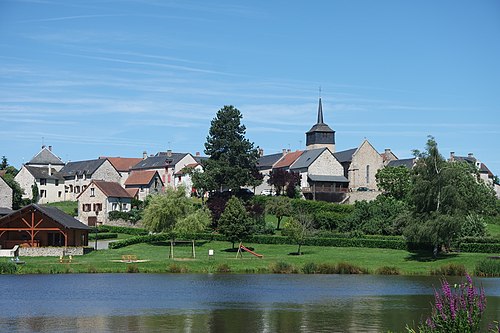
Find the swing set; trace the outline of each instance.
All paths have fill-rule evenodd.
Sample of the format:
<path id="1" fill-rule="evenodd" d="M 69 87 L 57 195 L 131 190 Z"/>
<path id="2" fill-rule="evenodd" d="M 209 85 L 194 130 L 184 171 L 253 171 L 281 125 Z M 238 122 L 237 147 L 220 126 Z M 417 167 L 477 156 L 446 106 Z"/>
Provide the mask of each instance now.
<path id="1" fill-rule="evenodd" d="M 174 259 L 174 248 L 177 242 L 178 243 L 187 244 L 191 243 L 192 244 L 191 249 L 191 258 L 195 259 L 196 257 L 195 245 L 195 241 L 193 240 L 189 241 L 177 240 L 170 240 L 170 248 L 169 257 L 170 259 Z"/>

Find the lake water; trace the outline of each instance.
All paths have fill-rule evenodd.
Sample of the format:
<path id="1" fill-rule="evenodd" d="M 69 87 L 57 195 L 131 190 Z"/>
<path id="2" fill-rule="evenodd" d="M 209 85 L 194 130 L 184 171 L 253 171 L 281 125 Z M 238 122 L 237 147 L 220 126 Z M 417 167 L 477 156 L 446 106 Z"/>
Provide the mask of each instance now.
<path id="1" fill-rule="evenodd" d="M 390 330 L 403 333 L 406 323 L 417 322 L 429 313 L 434 287 L 439 288 L 440 284 L 438 277 L 417 277 L 358 275 L 258 275 L 216 274 L 212 275 L 180 274 L 69 274 L 65 275 L 0 275 L 0 332 L 386 332 Z M 500 279 L 474 279 L 484 286 L 488 299 L 486 321 L 491 321 L 500 319 Z"/>

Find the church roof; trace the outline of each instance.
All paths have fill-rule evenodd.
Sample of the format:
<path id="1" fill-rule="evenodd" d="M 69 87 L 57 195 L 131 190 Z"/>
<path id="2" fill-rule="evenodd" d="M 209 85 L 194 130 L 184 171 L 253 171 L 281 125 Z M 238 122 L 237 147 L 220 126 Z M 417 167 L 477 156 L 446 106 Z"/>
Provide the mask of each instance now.
<path id="1" fill-rule="evenodd" d="M 41 151 L 36 155 L 27 163 L 25 164 L 30 165 L 64 165 L 64 161 L 63 163 L 60 158 L 53 154 L 51 150 L 45 147 L 43 147 Z"/>
<path id="2" fill-rule="evenodd" d="M 351 162 L 353 154 L 356 152 L 357 148 L 354 148 L 342 151 L 341 151 L 334 153 L 334 155 L 340 163 L 349 162 Z"/>
<path id="3" fill-rule="evenodd" d="M 319 149 L 315 149 L 307 150 L 303 151 L 301 155 L 297 159 L 291 166 L 290 169 L 293 170 L 305 168 L 307 168 L 328 148 L 317 148 Z"/>
<path id="4" fill-rule="evenodd" d="M 318 112 L 317 123 L 314 125 L 312 127 L 307 133 L 320 132 L 334 132 L 325 122 L 324 124 L 323 116 L 322 103 L 321 98 L 319 99 Z"/>

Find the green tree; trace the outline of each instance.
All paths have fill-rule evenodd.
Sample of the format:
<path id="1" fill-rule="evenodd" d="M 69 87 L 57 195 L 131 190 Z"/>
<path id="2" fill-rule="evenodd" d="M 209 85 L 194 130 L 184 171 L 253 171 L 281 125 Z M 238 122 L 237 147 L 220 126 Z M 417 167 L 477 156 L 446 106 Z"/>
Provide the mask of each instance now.
<path id="1" fill-rule="evenodd" d="M 205 154 L 210 157 L 202 163 L 204 170 L 203 174 L 200 173 L 192 178 L 195 188 L 200 189 L 202 188 L 209 191 L 221 191 L 225 189 L 230 189 L 237 192 L 241 187 L 248 185 L 255 186 L 257 182 L 255 176 L 258 172 L 256 168 L 256 163 L 259 156 L 258 151 L 252 142 L 245 138 L 245 126 L 240 124 L 242 117 L 240 111 L 232 106 L 225 106 L 218 111 L 216 117 L 212 120 L 211 125 L 205 146 Z"/>
<path id="2" fill-rule="evenodd" d="M 227 238 L 232 244 L 233 250 L 235 242 L 241 242 L 254 233 L 254 225 L 253 221 L 249 216 L 241 200 L 234 196 L 229 199 L 229 200 L 219 220 L 218 224 L 219 232 L 227 237 Z"/>
<path id="3" fill-rule="evenodd" d="M 35 181 L 31 188 L 32 192 L 32 203 L 38 203 L 39 197 L 39 189 L 37 184 L 36 181 Z"/>
<path id="4" fill-rule="evenodd" d="M 281 229 L 280 228 L 280 224 L 284 216 L 290 216 L 292 212 L 292 207 L 290 199 L 288 197 L 280 196 L 272 197 L 266 204 L 266 208 L 267 212 L 276 216 L 277 220 L 277 230 Z"/>
<path id="5" fill-rule="evenodd" d="M 378 170 L 375 177 L 376 177 L 377 184 L 380 189 L 385 192 L 386 195 L 394 198 L 398 200 L 406 199 L 411 187 L 411 177 L 410 170 L 404 166 L 400 166 L 396 167 L 386 167 Z"/>
<path id="6" fill-rule="evenodd" d="M 174 227 L 174 231 L 178 236 L 182 238 L 193 237 L 195 234 L 203 232 L 207 229 L 211 222 L 211 218 L 210 213 L 207 208 L 201 208 L 191 213 L 184 218 L 180 219 L 176 222 Z"/>
<path id="7" fill-rule="evenodd" d="M 0 164 L 0 170 L 5 170 L 9 164 L 8 165 L 8 161 L 6 157 L 7 156 L 2 156 Z"/>
<path id="8" fill-rule="evenodd" d="M 301 255 L 301 247 L 304 243 L 307 238 L 313 235 L 314 231 L 313 224 L 313 219 L 309 215 L 299 212 L 294 216 L 286 221 L 284 226 L 283 235 L 287 236 L 298 245 L 297 255 Z"/>
<path id="9" fill-rule="evenodd" d="M 296 188 L 300 183 L 300 174 L 296 172 L 290 171 L 281 168 L 279 169 L 275 169 L 271 171 L 269 175 L 268 184 L 274 186 L 275 189 L 278 196 L 285 194 L 290 198 L 294 198 L 296 193 Z"/>
<path id="10" fill-rule="evenodd" d="M 157 195 L 150 196 L 148 199 L 148 204 L 144 211 L 143 219 L 144 227 L 151 232 L 167 232 L 172 230 L 178 220 L 184 218 L 192 212 L 193 205 L 190 199 L 186 197 L 185 190 L 182 186 L 176 189 L 167 188 L 166 193 Z"/>
<path id="11" fill-rule="evenodd" d="M 12 208 L 15 210 L 19 209 L 23 206 L 24 202 L 22 198 L 23 194 L 24 196 L 24 191 L 17 182 L 12 174 L 7 172 L 3 177 L 4 181 L 12 188 L 13 192 L 13 197 Z"/>

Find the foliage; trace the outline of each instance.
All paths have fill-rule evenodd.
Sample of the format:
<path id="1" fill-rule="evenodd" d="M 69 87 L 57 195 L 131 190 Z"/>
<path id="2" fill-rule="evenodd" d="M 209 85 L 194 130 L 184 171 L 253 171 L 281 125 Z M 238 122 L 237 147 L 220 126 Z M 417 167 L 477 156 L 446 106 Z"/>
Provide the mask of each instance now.
<path id="1" fill-rule="evenodd" d="M 181 238 L 187 239 L 194 234 L 200 233 L 206 230 L 206 228 L 210 225 L 211 219 L 209 211 L 205 208 L 202 208 L 195 211 L 183 218 L 177 221 L 174 228 L 174 232 Z"/>
<path id="2" fill-rule="evenodd" d="M 467 274 L 465 266 L 461 264 L 450 263 L 450 264 L 443 265 L 436 269 L 432 269 L 430 272 L 431 275 L 448 276 L 464 276 Z"/>
<path id="3" fill-rule="evenodd" d="M 224 235 L 232 244 L 232 248 L 236 242 L 241 242 L 254 233 L 254 225 L 252 220 L 249 216 L 241 200 L 234 196 L 228 200 L 226 207 L 219 220 L 218 228 L 220 233 Z"/>
<path id="4" fill-rule="evenodd" d="M 485 277 L 500 277 L 500 260 L 497 258 L 485 258 L 477 263 L 475 268 L 474 273 L 476 276 Z"/>
<path id="5" fill-rule="evenodd" d="M 148 230 L 154 232 L 162 232 L 171 231 L 174 227 L 177 221 L 185 217 L 191 212 L 193 207 L 190 199 L 186 197 L 184 187 L 180 186 L 178 189 L 167 188 L 166 193 L 152 196 L 149 200 L 149 204 L 144 211 L 143 220 L 144 227 Z"/>
<path id="6" fill-rule="evenodd" d="M 36 182 L 35 181 L 31 188 L 32 194 L 32 203 L 38 203 L 39 199 L 40 192 L 39 191 L 38 186 Z"/>
<path id="7" fill-rule="evenodd" d="M 110 212 L 109 213 L 109 219 L 112 221 L 119 220 L 123 220 L 128 221 L 129 215 L 129 213 L 128 212 L 120 211 L 112 211 Z"/>
<path id="8" fill-rule="evenodd" d="M 22 208 L 24 204 L 22 197 L 24 193 L 24 191 L 20 186 L 17 181 L 14 180 L 15 175 L 11 173 L 7 172 L 6 173 L 3 177 L 4 181 L 11 187 L 13 191 L 12 195 L 13 197 L 12 208 L 15 210 Z"/>
<path id="9" fill-rule="evenodd" d="M 9 262 L 2 261 L 4 262 L 0 262 L 0 274 L 15 274 L 17 270 L 17 267 L 15 263 L 8 261 Z"/>
<path id="10" fill-rule="evenodd" d="M 285 224 L 283 234 L 284 236 L 288 236 L 294 243 L 298 245 L 297 255 L 301 255 L 300 249 L 304 242 L 308 237 L 312 236 L 314 230 L 313 225 L 313 220 L 309 215 L 299 212 L 298 214 L 288 220 Z"/>
<path id="11" fill-rule="evenodd" d="M 410 170 L 404 166 L 400 166 L 396 167 L 386 167 L 378 170 L 375 176 L 376 177 L 377 185 L 386 195 L 393 198 L 397 200 L 402 200 L 407 198 L 409 191 L 410 193 L 411 183 Z"/>
<path id="12" fill-rule="evenodd" d="M 124 227 L 118 226 L 102 225 L 98 227 L 100 233 L 101 232 L 121 233 L 124 234 L 135 235 L 140 236 L 149 234 L 148 233 L 148 231 L 144 229 L 138 228 Z"/>
<path id="13" fill-rule="evenodd" d="M 8 161 L 5 155 L 3 156 L 2 156 L 0 164 L 0 170 L 5 170 L 9 164 L 8 165 Z"/>
<path id="14" fill-rule="evenodd" d="M 400 270 L 396 267 L 392 266 L 384 266 L 379 268 L 378 268 L 375 273 L 379 275 L 399 275 L 401 274 Z"/>
<path id="15" fill-rule="evenodd" d="M 423 324 L 422 322 L 416 329 L 407 327 L 407 332 L 458 332 L 462 333 L 473 332 L 479 332 L 480 326 L 480 321 L 486 305 L 486 300 L 483 288 L 478 291 L 469 275 L 466 275 L 467 282 L 463 282 L 453 288 L 446 280 L 442 280 L 441 290 L 435 292 L 435 299 L 432 308 L 432 313 Z"/>
<path id="16" fill-rule="evenodd" d="M 267 201 L 266 208 L 267 212 L 276 216 L 277 220 L 277 230 L 281 229 L 280 228 L 280 223 L 284 216 L 290 216 L 292 212 L 292 207 L 290 199 L 287 197 L 280 196 L 276 196 Z"/>
<path id="17" fill-rule="evenodd" d="M 379 196 L 374 200 L 369 202 L 365 201 L 359 201 L 354 204 L 354 210 L 349 220 L 349 225 L 344 227 L 342 231 L 349 231 L 358 230 L 366 234 L 395 235 L 402 235 L 404 225 L 407 221 L 410 213 L 406 203 L 389 196 Z"/>
<path id="18" fill-rule="evenodd" d="M 231 189 L 236 192 L 242 187 L 247 185 L 256 186 L 257 182 L 256 176 L 258 172 L 256 167 L 256 163 L 259 156 L 258 151 L 252 142 L 245 138 L 245 126 L 240 124 L 242 117 L 240 111 L 232 106 L 225 106 L 218 111 L 216 117 L 212 120 L 211 125 L 205 146 L 205 154 L 210 157 L 202 162 L 204 173 L 193 173 L 193 184 L 195 188 L 211 191 L 220 191 L 224 189 Z"/>
<path id="19" fill-rule="evenodd" d="M 479 215 L 475 213 L 469 213 L 465 218 L 462 224 L 462 227 L 460 233 L 460 237 L 482 237 L 486 235 L 486 230 L 487 226 L 484 220 L 483 216 Z"/>
<path id="20" fill-rule="evenodd" d="M 118 238 L 118 234 L 116 233 L 108 233 L 101 232 L 97 233 L 97 239 L 114 239 Z M 94 233 L 89 233 L 88 238 L 90 240 L 95 240 L 96 238 L 96 234 Z"/>
<path id="21" fill-rule="evenodd" d="M 286 170 L 282 168 L 278 168 L 280 169 L 275 169 L 271 171 L 269 175 L 268 184 L 274 186 L 276 193 L 278 196 L 286 194 L 288 197 L 293 198 L 295 197 L 295 189 L 300 183 L 300 174 L 296 172 Z"/>
<path id="22" fill-rule="evenodd" d="M 282 261 L 277 261 L 279 262 L 273 263 L 270 265 L 270 269 L 271 273 L 278 274 L 288 274 L 297 273 L 297 272 L 296 268 L 292 265 L 286 262 Z"/>

